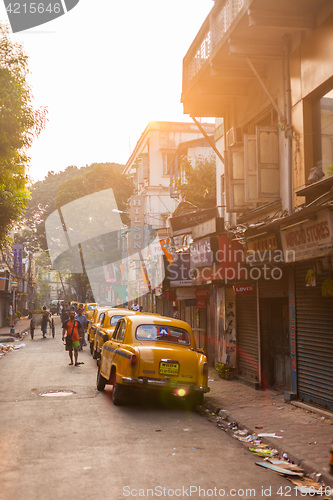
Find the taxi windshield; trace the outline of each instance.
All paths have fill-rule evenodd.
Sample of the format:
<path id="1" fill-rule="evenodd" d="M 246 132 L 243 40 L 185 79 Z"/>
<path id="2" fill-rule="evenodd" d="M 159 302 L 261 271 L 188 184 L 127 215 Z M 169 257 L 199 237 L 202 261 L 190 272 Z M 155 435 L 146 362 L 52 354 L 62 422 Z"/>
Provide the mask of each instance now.
<path id="1" fill-rule="evenodd" d="M 136 338 L 142 341 L 146 340 L 153 341 L 158 341 L 169 342 L 177 344 L 186 345 L 191 345 L 191 340 L 189 332 L 181 328 L 176 327 L 168 325 L 157 324 L 149 325 L 141 325 L 137 327 L 136 332 Z"/>
<path id="2" fill-rule="evenodd" d="M 124 316 L 122 315 L 117 315 L 110 318 L 110 324 L 111 326 L 115 326 L 117 324 L 118 320 L 122 318 Z"/>

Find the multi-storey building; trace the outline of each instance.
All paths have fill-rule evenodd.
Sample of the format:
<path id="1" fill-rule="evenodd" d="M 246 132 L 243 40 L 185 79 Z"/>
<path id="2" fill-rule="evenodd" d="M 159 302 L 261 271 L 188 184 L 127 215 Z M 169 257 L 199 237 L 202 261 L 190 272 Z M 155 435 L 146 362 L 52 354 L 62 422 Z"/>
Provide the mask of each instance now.
<path id="1" fill-rule="evenodd" d="M 163 252 L 159 251 L 148 245 L 153 243 L 157 236 L 164 239 L 167 235 L 167 220 L 176 208 L 179 202 L 170 192 L 170 166 L 174 164 L 174 160 L 181 144 L 189 141 L 202 140 L 202 134 L 194 123 L 189 123 L 156 121 L 150 122 L 142 134 L 125 166 L 123 173 L 133 177 L 135 193 L 130 200 L 130 223 L 131 227 L 129 235 L 130 256 L 129 267 L 129 286 L 128 297 L 130 301 L 137 297 L 144 296 L 143 305 L 145 310 L 155 309 L 156 305 L 153 301 L 162 293 L 161 284 L 163 278 L 162 263 Z M 211 136 L 215 128 L 215 124 L 202 124 L 205 131 Z M 198 144 L 196 150 L 201 153 L 202 144 Z M 156 294 L 150 293 L 153 288 Z"/>
<path id="2" fill-rule="evenodd" d="M 333 257 L 332 178 L 333 152 L 333 4 L 330 0 L 215 0 L 215 4 L 184 58 L 182 100 L 185 112 L 194 117 L 216 116 L 215 142 L 218 152 L 218 204 L 230 231 L 242 246 L 243 252 L 242 274 L 237 274 L 230 280 L 213 281 L 217 312 L 212 321 L 211 341 L 216 347 L 216 360 L 225 361 L 228 354 L 236 349 L 236 370 L 238 377 L 258 386 L 273 386 L 286 390 L 286 397 L 296 397 L 333 407 Z M 233 305 L 235 312 L 233 323 L 236 333 L 236 344 L 229 344 L 224 341 L 230 323 L 226 315 L 227 301 Z"/>

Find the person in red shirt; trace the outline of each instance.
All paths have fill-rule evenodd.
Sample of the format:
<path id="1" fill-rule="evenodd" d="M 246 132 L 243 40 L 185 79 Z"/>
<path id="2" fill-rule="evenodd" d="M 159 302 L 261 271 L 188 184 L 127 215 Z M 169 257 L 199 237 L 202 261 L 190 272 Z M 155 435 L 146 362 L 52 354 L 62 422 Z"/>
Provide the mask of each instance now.
<path id="1" fill-rule="evenodd" d="M 75 320 L 75 312 L 74 308 L 71 308 L 69 314 L 69 319 L 64 322 L 63 325 L 62 340 L 64 341 L 65 337 L 72 337 L 72 341 L 71 345 L 66 344 L 66 349 L 69 353 L 70 361 L 69 365 L 73 365 L 73 349 L 74 351 L 75 366 L 79 366 L 78 359 L 78 352 L 80 341 L 82 334 L 81 325 L 79 321 Z"/>

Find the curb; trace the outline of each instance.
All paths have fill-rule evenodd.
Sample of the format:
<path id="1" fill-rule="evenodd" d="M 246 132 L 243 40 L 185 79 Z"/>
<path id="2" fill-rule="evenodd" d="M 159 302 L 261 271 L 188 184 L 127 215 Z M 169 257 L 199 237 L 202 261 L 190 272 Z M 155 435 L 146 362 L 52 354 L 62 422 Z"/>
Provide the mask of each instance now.
<path id="1" fill-rule="evenodd" d="M 265 442 L 269 447 L 278 451 L 281 456 L 284 452 L 288 455 L 288 459 L 302 467 L 306 475 L 316 475 L 320 476 L 318 481 L 324 481 L 325 485 L 333 488 L 333 476 L 329 472 L 321 471 L 320 472 L 309 462 L 305 459 L 288 452 L 288 448 L 286 447 L 282 448 L 276 444 L 277 439 L 274 441 L 268 438 L 265 438 Z M 238 425 L 238 429 L 244 429 L 248 430 L 249 434 L 257 434 L 257 432 L 245 424 L 241 422 L 224 408 L 220 408 L 215 401 L 204 401 L 204 405 L 199 407 L 200 413 L 207 416 L 206 411 L 207 409 L 218 417 L 219 410 L 223 410 L 226 412 L 226 416 L 223 420 L 230 423 L 234 422 Z M 232 437 L 232 430 L 230 429 L 229 435 Z M 329 456 L 327 460 L 329 463 Z"/>

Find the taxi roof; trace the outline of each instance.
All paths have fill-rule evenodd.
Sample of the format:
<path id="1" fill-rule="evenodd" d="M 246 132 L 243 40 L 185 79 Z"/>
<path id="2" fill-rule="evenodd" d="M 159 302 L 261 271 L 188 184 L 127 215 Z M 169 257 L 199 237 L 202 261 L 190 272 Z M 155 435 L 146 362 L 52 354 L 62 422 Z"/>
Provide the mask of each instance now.
<path id="1" fill-rule="evenodd" d="M 137 326 L 141 324 L 155 324 L 172 325 L 176 327 L 186 329 L 187 331 L 191 331 L 191 328 L 189 324 L 181 320 L 163 316 L 153 315 L 141 313 L 131 317 L 129 320 L 133 323 L 133 326 Z"/>

